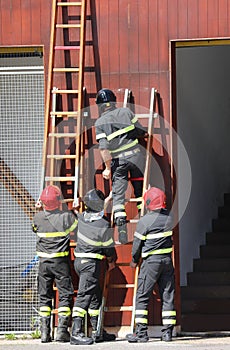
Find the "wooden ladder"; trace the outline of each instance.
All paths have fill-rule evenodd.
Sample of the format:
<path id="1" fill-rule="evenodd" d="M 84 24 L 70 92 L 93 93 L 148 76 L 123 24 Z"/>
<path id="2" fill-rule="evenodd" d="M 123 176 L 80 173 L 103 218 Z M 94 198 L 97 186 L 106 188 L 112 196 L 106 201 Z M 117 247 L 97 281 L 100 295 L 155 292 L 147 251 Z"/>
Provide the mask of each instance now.
<path id="1" fill-rule="evenodd" d="M 104 284 L 102 304 L 100 312 L 99 325 L 99 330 L 101 333 L 103 329 L 104 313 L 107 312 L 131 312 L 131 324 L 130 329 L 132 334 L 134 332 L 135 320 L 135 308 L 137 285 L 138 281 L 139 269 L 139 265 L 134 269 L 130 267 L 130 261 L 126 262 L 119 262 L 119 259 L 116 265 L 119 267 L 124 267 L 129 268 L 133 270 L 132 275 L 133 281 L 130 283 L 123 283 L 119 284 L 115 283 L 111 284 L 109 281 L 110 273 L 106 272 Z M 156 106 L 158 102 L 158 111 L 159 109 L 159 100 L 157 94 L 158 94 L 155 88 L 152 88 L 151 91 L 150 100 L 149 113 L 143 114 L 135 114 L 140 119 L 148 119 L 147 143 L 146 148 L 146 159 L 144 175 L 143 188 L 143 193 L 148 189 L 149 185 L 149 181 L 151 160 L 151 156 L 152 152 L 153 142 L 154 120 L 158 117 L 158 113 L 156 113 Z M 126 306 L 106 306 L 106 302 L 108 294 L 109 289 L 129 289 L 129 288 L 133 290 L 132 297 L 132 305 Z M 132 91 L 126 88 L 124 98 L 123 107 L 131 108 L 130 100 L 131 100 Z M 135 198 L 127 199 L 127 202 L 137 202 L 141 200 Z M 140 220 L 137 219 L 128 220 L 130 223 L 135 224 Z M 142 202 L 141 211 L 141 216 L 145 215 L 144 214 L 144 205 Z M 129 242 L 126 246 L 130 246 L 133 244 Z M 131 261 L 131 254 L 130 259 Z"/>
<path id="2" fill-rule="evenodd" d="M 80 163 L 82 142 L 82 111 L 84 100 L 84 67 L 85 45 L 86 10 L 87 0 L 77 1 L 71 1 L 53 0 L 52 9 L 49 62 L 48 71 L 47 89 L 45 115 L 45 121 L 42 174 L 41 190 L 48 184 L 60 184 L 65 202 L 69 203 L 69 207 L 73 206 L 78 207 L 82 188 L 80 184 Z"/>

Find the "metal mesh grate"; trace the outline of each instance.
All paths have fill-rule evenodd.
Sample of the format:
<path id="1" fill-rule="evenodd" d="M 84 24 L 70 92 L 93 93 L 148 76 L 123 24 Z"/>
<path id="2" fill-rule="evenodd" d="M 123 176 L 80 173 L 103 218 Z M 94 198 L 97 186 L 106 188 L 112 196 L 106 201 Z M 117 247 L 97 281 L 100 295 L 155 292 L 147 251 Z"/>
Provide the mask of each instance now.
<path id="1" fill-rule="evenodd" d="M 26 206 L 33 206 L 39 195 L 40 186 L 44 117 L 44 76 L 43 67 L 30 68 L 11 67 L 9 70 L 0 68 L 0 111 L 1 115 L 0 124 L 0 204 L 1 208 L 0 215 L 0 237 L 1 241 L 0 250 L 0 333 L 19 332 L 31 332 L 36 325 L 38 318 L 36 310 L 38 306 L 37 289 L 37 261 L 33 261 L 35 254 L 35 237 L 31 229 L 31 220 L 26 210 Z"/>

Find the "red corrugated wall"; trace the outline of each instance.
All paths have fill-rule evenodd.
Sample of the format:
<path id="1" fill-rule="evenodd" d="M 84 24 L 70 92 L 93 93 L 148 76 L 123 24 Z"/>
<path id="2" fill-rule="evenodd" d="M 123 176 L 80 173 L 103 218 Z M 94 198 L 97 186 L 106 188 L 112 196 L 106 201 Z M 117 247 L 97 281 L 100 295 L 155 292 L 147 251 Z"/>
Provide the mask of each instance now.
<path id="1" fill-rule="evenodd" d="M 90 103 L 94 104 L 95 94 L 100 87 L 107 87 L 113 89 L 118 95 L 121 101 L 123 90 L 119 93 L 119 89 L 128 88 L 132 90 L 136 104 L 148 107 L 149 101 L 150 87 L 158 88 L 162 101 L 162 115 L 166 121 L 170 121 L 170 68 L 171 64 L 170 57 L 170 40 L 204 38 L 230 37 L 230 0 L 109 0 L 88 0 L 88 15 L 92 15 L 87 22 L 86 40 L 94 40 L 95 46 L 94 57 L 92 46 L 86 47 L 86 66 L 96 66 L 97 72 L 85 73 L 85 85 L 90 97 Z M 0 46 L 19 46 L 44 45 L 45 78 L 47 73 L 49 51 L 50 24 L 52 0 L 0 0 Z M 175 234 L 175 256 L 177 287 L 177 294 L 176 298 L 178 312 L 180 308 L 179 295 L 179 287 L 178 238 Z M 160 312 L 159 301 L 155 296 L 155 312 L 150 313 L 150 324 L 158 324 L 160 320 Z M 167 174 L 168 163 L 164 163 L 165 159 L 161 158 L 161 146 L 155 141 L 154 150 Z M 119 248 L 123 259 L 130 255 L 129 249 Z M 168 152 L 171 152 L 170 147 L 169 136 L 167 136 Z M 121 323 L 125 324 L 130 321 L 122 319 Z M 161 135 L 157 138 L 161 143 Z M 176 126 L 176 120 L 172 123 Z M 118 318 L 115 322 L 119 322 Z"/>

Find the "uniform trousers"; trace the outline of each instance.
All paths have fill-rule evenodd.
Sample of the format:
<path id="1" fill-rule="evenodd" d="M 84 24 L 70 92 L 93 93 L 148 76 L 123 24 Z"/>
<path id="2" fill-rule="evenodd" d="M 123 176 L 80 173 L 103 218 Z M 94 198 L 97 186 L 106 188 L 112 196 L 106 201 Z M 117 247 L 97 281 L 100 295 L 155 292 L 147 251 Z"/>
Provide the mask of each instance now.
<path id="1" fill-rule="evenodd" d="M 74 292 L 72 282 L 70 270 L 69 256 L 66 257 L 48 259 L 44 258 L 39 258 L 38 284 L 38 290 L 40 302 L 40 306 L 47 306 L 52 308 L 52 300 L 54 295 L 53 288 L 53 284 L 55 280 L 59 295 L 59 300 L 58 307 L 72 307 L 72 297 Z"/>
<path id="2" fill-rule="evenodd" d="M 150 256 L 143 260 L 138 278 L 138 285 L 136 297 L 136 310 L 147 310 L 148 308 L 149 299 L 153 291 L 154 287 L 156 283 L 158 284 L 159 292 L 162 304 L 162 311 L 174 311 L 174 295 L 175 291 L 174 270 L 171 255 L 165 254 L 160 255 L 154 255 Z M 165 325 L 164 329 L 170 328 L 172 325 Z"/>
<path id="3" fill-rule="evenodd" d="M 77 297 L 75 302 L 74 307 L 79 307 L 87 311 L 89 309 L 95 310 L 99 310 L 100 304 L 101 306 L 102 295 L 99 278 L 100 278 L 100 271 L 101 261 L 97 259 L 89 258 L 80 258 L 76 257 L 74 263 L 75 270 L 79 277 L 79 283 Z"/>

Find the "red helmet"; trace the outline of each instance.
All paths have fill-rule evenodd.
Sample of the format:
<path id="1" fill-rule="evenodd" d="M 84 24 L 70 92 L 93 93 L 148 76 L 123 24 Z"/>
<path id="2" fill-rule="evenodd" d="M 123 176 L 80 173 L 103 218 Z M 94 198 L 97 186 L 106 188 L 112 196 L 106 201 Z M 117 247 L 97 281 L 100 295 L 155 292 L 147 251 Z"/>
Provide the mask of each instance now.
<path id="1" fill-rule="evenodd" d="M 40 199 L 45 209 L 51 211 L 56 209 L 59 208 L 61 192 L 59 188 L 57 186 L 49 185 L 43 190 L 41 194 Z"/>
<path id="2" fill-rule="evenodd" d="M 166 206 L 166 196 L 164 192 L 158 188 L 154 187 L 151 188 L 145 192 L 143 198 L 144 198 L 144 202 L 146 209 L 151 210 L 151 211 L 163 208 L 167 207 Z"/>

